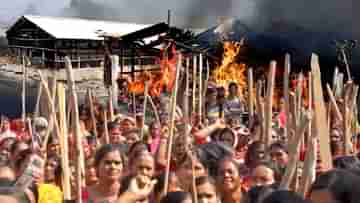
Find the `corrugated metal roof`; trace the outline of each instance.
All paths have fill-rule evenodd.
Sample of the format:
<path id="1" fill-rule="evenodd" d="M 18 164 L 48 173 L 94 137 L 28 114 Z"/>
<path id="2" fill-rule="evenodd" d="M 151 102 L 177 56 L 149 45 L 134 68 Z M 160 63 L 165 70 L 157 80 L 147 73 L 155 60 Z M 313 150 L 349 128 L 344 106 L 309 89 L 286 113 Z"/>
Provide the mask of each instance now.
<path id="1" fill-rule="evenodd" d="M 120 36 L 134 32 L 151 26 L 153 25 L 122 23 L 110 21 L 104 21 L 84 19 L 79 18 L 57 17 L 49 17 L 41 16 L 25 15 L 23 17 L 35 24 L 48 33 L 54 37 L 58 39 L 80 39 L 101 40 L 103 39 L 100 35 L 105 33 Z"/>

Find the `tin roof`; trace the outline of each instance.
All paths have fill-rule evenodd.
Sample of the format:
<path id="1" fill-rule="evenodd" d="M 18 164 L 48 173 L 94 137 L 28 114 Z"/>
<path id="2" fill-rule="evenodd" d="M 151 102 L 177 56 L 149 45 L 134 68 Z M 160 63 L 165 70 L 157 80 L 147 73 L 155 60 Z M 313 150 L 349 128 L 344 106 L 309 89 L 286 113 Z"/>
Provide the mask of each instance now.
<path id="1" fill-rule="evenodd" d="M 60 17 L 34 16 L 32 15 L 26 15 L 22 17 L 33 23 L 46 32 L 54 37 L 58 39 L 80 39 L 97 40 L 101 40 L 104 38 L 100 35 L 111 34 L 119 36 L 125 35 L 149 27 L 153 25 L 128 23 L 124 23 L 109 21 L 105 21 L 85 19 L 78 18 Z"/>

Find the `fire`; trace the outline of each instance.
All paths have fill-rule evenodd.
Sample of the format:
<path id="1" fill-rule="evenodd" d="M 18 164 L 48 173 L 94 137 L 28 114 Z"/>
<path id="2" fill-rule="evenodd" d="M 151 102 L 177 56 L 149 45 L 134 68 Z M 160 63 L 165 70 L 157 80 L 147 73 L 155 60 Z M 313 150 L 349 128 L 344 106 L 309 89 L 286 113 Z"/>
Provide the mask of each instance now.
<path id="1" fill-rule="evenodd" d="M 137 94 L 144 94 L 145 86 L 144 82 L 147 81 L 149 82 L 149 94 L 152 96 L 159 96 L 163 90 L 166 86 L 167 91 L 171 91 L 173 87 L 175 79 L 176 65 L 176 50 L 174 45 L 170 46 L 170 50 L 171 57 L 169 57 L 169 54 L 166 49 L 161 50 L 160 60 L 159 58 L 160 71 L 151 73 L 147 72 L 143 72 L 135 81 L 128 81 L 128 88 L 129 92 Z"/>
<path id="2" fill-rule="evenodd" d="M 223 47 L 224 50 L 223 54 L 223 58 L 220 66 L 216 68 L 213 72 L 214 78 L 215 80 L 217 85 L 222 86 L 226 88 L 230 82 L 235 82 L 238 84 L 240 96 L 242 99 L 247 86 L 246 79 L 246 64 L 242 63 L 238 63 L 236 62 L 236 58 L 238 55 L 240 51 L 241 47 L 243 43 L 241 42 L 230 42 L 226 41 L 228 42 L 224 42 Z"/>

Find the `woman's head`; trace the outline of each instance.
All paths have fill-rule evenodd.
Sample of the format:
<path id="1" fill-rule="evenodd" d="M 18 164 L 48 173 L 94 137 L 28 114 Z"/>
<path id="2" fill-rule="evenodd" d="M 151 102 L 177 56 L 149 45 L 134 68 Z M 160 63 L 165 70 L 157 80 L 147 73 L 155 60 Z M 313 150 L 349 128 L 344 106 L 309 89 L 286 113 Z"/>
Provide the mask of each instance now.
<path id="1" fill-rule="evenodd" d="M 343 170 L 334 170 L 325 173 L 319 176 L 315 181 L 312 186 L 310 190 L 310 200 L 314 203 L 357 203 L 359 198 L 358 196 L 360 193 L 360 177 L 355 175 L 350 172 Z"/>
<path id="2" fill-rule="evenodd" d="M 176 174 L 179 178 L 181 184 L 184 189 L 186 189 L 190 188 L 192 181 L 193 176 L 197 177 L 202 176 L 207 176 L 208 172 L 206 166 L 199 159 L 196 155 L 194 156 L 190 156 L 189 154 L 185 160 L 185 161 L 178 166 L 176 170 Z"/>
<path id="3" fill-rule="evenodd" d="M 230 147 L 235 148 L 237 145 L 238 141 L 237 137 L 233 131 L 229 128 L 223 128 L 221 132 L 219 137 L 219 141 L 222 142 Z"/>
<path id="4" fill-rule="evenodd" d="M 47 157 L 47 162 L 46 160 L 44 175 L 45 173 L 45 182 L 48 183 L 60 183 L 58 182 L 57 182 L 59 177 L 61 177 L 61 173 L 62 169 L 61 166 L 61 162 L 60 157 L 59 157 L 55 155 L 52 155 Z"/>
<path id="5" fill-rule="evenodd" d="M 175 192 L 170 192 L 165 195 L 167 196 L 165 196 L 161 199 L 160 203 L 192 203 L 192 198 L 190 193 L 181 191 L 177 191 Z"/>
<path id="6" fill-rule="evenodd" d="M 266 148 L 265 144 L 259 141 L 255 141 L 249 146 L 248 151 L 245 158 L 245 164 L 251 169 L 260 162 L 264 160 L 265 156 L 265 152 Z"/>
<path id="7" fill-rule="evenodd" d="M 305 200 L 300 196 L 294 192 L 290 191 L 276 191 L 272 193 L 263 200 L 262 203 L 309 203 L 309 202 Z M 330 202 L 325 202 L 328 203 L 332 203 Z"/>
<path id="8" fill-rule="evenodd" d="M 217 192 L 216 185 L 216 183 L 211 177 L 207 176 L 202 176 L 197 178 L 196 177 L 195 184 L 196 186 L 198 203 L 218 203 L 220 200 L 220 198 Z"/>
<path id="9" fill-rule="evenodd" d="M 142 152 L 137 158 L 134 163 L 134 171 L 132 171 L 133 175 L 136 176 L 140 177 L 144 177 L 152 179 L 154 175 L 155 171 L 155 162 L 154 158 L 151 153 L 147 152 Z"/>
<path id="10" fill-rule="evenodd" d="M 97 173 L 96 175 L 95 159 L 91 157 L 92 158 L 86 159 L 85 164 L 85 177 L 86 185 L 89 186 L 96 184 L 98 182 Z"/>
<path id="11" fill-rule="evenodd" d="M 231 192 L 242 192 L 238 190 L 241 189 L 241 181 L 242 183 L 240 172 L 240 167 L 232 158 L 228 157 L 225 158 L 219 162 L 219 166 L 217 176 L 217 185 L 221 191 L 222 190 L 224 193 Z"/>
<path id="12" fill-rule="evenodd" d="M 100 148 L 98 150 L 95 155 L 95 159 L 94 163 L 96 168 L 97 176 L 98 174 L 99 181 L 107 181 L 112 182 L 117 181 L 120 179 L 124 165 L 124 159 L 119 147 L 115 146 L 116 145 L 106 144 L 108 145 L 104 145 Z"/>
<path id="13" fill-rule="evenodd" d="M 269 149 L 270 150 L 270 154 L 271 160 L 275 162 L 277 164 L 282 167 L 285 167 L 288 163 L 288 152 L 287 148 L 285 144 L 280 142 L 276 142 L 271 145 Z"/>

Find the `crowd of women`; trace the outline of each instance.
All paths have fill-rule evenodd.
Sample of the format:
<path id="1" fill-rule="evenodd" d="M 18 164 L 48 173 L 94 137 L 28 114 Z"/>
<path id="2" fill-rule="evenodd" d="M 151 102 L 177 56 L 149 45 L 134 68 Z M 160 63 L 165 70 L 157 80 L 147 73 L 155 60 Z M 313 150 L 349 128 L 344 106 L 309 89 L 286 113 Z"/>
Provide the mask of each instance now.
<path id="1" fill-rule="evenodd" d="M 331 130 L 331 143 L 334 165 L 333 170 L 323 171 L 317 166 L 316 176 L 305 196 L 298 194 L 292 185 L 289 190 L 282 190 L 278 187 L 289 161 L 288 143 L 280 125 L 274 125 L 272 144 L 268 147 L 260 139 L 260 124 L 255 120 L 249 128 L 246 124 L 246 119 L 241 119 L 238 113 L 243 111 L 241 100 L 236 96 L 237 86 L 233 82 L 229 88 L 229 94 L 226 98 L 223 89 L 209 88 L 206 101 L 206 121 L 199 119 L 197 115 L 192 115 L 191 119 L 177 118 L 170 161 L 168 161 L 168 146 L 170 142 L 169 118 L 165 112 L 160 112 L 160 122 L 151 116 L 146 118 L 141 114 L 122 114 L 118 110 L 114 109 L 115 118 L 107 123 L 107 132 L 105 132 L 103 111 L 105 107 L 95 102 L 96 127 L 93 123 L 89 106 L 85 104 L 79 107 L 80 121 L 84 159 L 84 172 L 81 197 L 77 196 L 75 184 L 75 173 L 71 174 L 72 200 L 93 203 L 248 203 L 357 203 L 360 192 L 360 163 L 357 156 L 342 156 L 341 131 L 335 128 Z M 4 117 L 1 121 L 0 148 L 0 202 L 40 202 L 63 202 L 63 173 L 61 163 L 59 139 L 54 135 L 50 136 L 45 148 L 41 145 L 50 123 L 44 118 L 40 117 L 32 119 L 32 133 L 22 120 L 10 120 Z M 69 133 L 70 161 L 71 169 L 74 169 L 76 154 L 74 146 L 75 140 L 71 129 Z M 29 183 L 22 191 L 16 188 L 24 177 Z M 43 165 L 30 162 L 35 158 L 45 161 Z M 217 105 L 220 98 L 225 99 L 222 106 Z M 282 119 L 274 116 L 274 124 Z M 302 149 L 302 154 L 306 153 L 306 149 Z M 143 125 L 143 118 L 148 125 Z M 141 139 L 142 129 L 145 134 Z M 104 138 L 108 134 L 108 141 Z M 33 150 L 39 148 L 46 150 Z"/>

